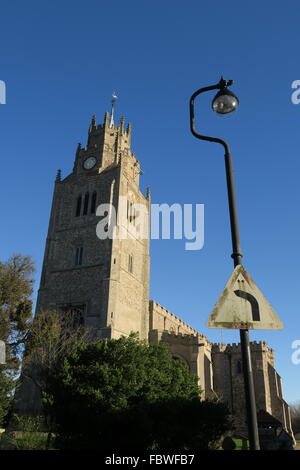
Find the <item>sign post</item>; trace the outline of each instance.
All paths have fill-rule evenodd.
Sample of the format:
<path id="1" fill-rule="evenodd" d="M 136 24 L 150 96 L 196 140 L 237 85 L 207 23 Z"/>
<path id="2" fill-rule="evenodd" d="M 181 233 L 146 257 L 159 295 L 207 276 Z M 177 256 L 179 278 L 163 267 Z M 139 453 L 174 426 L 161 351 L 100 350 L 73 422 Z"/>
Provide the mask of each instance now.
<path id="1" fill-rule="evenodd" d="M 224 115 L 234 112 L 238 108 L 239 100 L 229 88 L 233 84 L 233 80 L 225 81 L 222 76 L 217 84 L 201 88 L 193 93 L 190 99 L 190 128 L 193 135 L 198 139 L 220 144 L 224 150 L 227 190 L 230 220 L 232 247 L 233 251 L 231 255 L 234 262 L 234 276 L 238 273 L 239 278 L 235 278 L 236 285 L 230 293 L 229 301 L 227 291 L 221 297 L 216 311 L 214 311 L 208 321 L 209 327 L 218 328 L 238 328 L 240 332 L 245 393 L 250 447 L 251 450 L 260 450 L 259 443 L 255 397 L 249 338 L 249 329 L 254 328 L 254 325 L 263 325 L 263 319 L 273 325 L 281 321 L 272 314 L 268 316 L 263 307 L 264 303 L 260 304 L 261 299 L 256 290 L 248 288 L 252 283 L 247 281 L 247 274 L 242 265 L 242 259 L 243 255 L 241 251 L 235 190 L 232 159 L 228 143 L 219 137 L 209 136 L 201 134 L 195 129 L 195 99 L 202 93 L 214 90 L 218 90 L 212 102 L 212 108 L 217 114 Z M 230 298 L 235 308 L 235 314 L 229 313 Z M 225 298 L 227 298 L 227 311 L 221 308 Z"/>

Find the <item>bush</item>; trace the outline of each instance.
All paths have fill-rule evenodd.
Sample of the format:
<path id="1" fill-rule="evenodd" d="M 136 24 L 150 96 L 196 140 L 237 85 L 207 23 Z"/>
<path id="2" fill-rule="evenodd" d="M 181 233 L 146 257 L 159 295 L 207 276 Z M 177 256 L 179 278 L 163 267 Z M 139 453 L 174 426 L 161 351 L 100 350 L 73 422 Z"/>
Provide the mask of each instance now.
<path id="1" fill-rule="evenodd" d="M 71 354 L 64 358 L 55 375 L 51 377 L 44 400 L 56 423 L 57 447 L 67 449 L 127 449 L 139 450 L 172 448 L 181 449 L 206 449 L 211 447 L 230 426 L 227 408 L 223 404 L 200 400 L 200 392 L 196 376 L 192 374 L 183 362 L 173 360 L 166 346 L 160 345 L 150 346 L 132 337 L 87 344 L 82 344 Z"/>
<path id="2" fill-rule="evenodd" d="M 43 417 L 23 416 L 14 415 L 14 419 L 16 430 L 11 433 L 8 437 L 7 441 L 12 445 L 15 450 L 42 450 L 46 449 L 47 439 L 47 433 L 43 432 L 44 425 L 44 421 Z"/>

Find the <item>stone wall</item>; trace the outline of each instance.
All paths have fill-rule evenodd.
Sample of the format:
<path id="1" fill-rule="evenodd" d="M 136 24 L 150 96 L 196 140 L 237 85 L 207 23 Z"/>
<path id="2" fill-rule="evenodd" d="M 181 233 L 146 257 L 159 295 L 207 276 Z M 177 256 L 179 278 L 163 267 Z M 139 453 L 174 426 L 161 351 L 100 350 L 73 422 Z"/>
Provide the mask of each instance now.
<path id="1" fill-rule="evenodd" d="M 246 407 L 242 363 L 241 348 L 241 344 L 224 345 L 226 344 L 213 344 L 212 349 L 213 377 L 214 389 L 219 396 L 227 403 L 235 419 L 235 425 L 239 432 L 243 434 L 247 434 L 246 417 Z M 268 347 L 267 342 L 250 342 L 253 376 L 257 411 L 261 410 L 265 410 L 281 422 L 289 433 L 291 430 L 291 425 L 288 404 L 282 399 L 281 380 L 278 374 L 274 368 L 274 351 Z"/>
<path id="2" fill-rule="evenodd" d="M 182 360 L 198 378 L 200 387 L 202 391 L 202 397 L 207 398 L 213 395 L 211 351 L 211 344 L 204 335 L 199 334 L 196 330 L 192 328 L 186 323 L 156 302 L 151 300 L 149 304 L 149 323 L 150 327 L 149 336 L 149 343 L 156 344 L 160 342 L 168 345 L 173 358 Z"/>
<path id="3" fill-rule="evenodd" d="M 156 329 L 162 331 L 167 331 L 171 333 L 179 333 L 193 335 L 198 335 L 198 332 L 168 310 L 153 300 L 150 300 L 149 305 L 149 331 Z"/>

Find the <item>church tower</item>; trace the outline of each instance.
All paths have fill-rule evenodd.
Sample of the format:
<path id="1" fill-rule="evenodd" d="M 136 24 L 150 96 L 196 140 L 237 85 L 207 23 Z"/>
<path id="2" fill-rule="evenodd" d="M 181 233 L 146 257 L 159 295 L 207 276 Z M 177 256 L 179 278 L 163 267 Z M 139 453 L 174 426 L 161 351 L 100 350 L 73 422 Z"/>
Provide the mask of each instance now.
<path id="1" fill-rule="evenodd" d="M 83 148 L 78 144 L 72 173 L 62 179 L 59 170 L 56 178 L 36 311 L 40 313 L 47 310 L 71 311 L 80 322 L 93 327 L 99 338 L 117 338 L 137 331 L 140 338 L 148 338 L 149 323 L 149 229 L 150 195 L 144 196 L 139 190 L 140 164 L 131 150 L 131 126 L 124 127 L 124 118 L 120 119 L 119 125 L 114 125 L 113 108 L 111 114 L 106 112 L 103 124 L 96 124 L 96 116 L 92 117 L 88 132 L 87 146 Z M 109 236 L 115 221 L 114 236 Z M 142 208 L 142 218 L 136 207 Z M 107 236 L 103 235 L 103 226 Z"/>

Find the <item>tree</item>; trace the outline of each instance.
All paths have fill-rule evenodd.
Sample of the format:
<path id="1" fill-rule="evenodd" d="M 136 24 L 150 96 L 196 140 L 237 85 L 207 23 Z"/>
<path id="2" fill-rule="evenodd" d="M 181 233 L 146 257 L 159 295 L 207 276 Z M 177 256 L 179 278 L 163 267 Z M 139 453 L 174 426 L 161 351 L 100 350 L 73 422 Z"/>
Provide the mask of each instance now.
<path id="1" fill-rule="evenodd" d="M 193 447 L 198 437 L 198 447 L 208 448 L 210 442 L 216 440 L 229 427 L 228 412 L 224 405 L 199 400 L 201 391 L 197 383 L 197 377 L 191 373 L 183 362 L 173 360 L 167 347 L 161 344 L 149 346 L 146 342 L 140 341 L 134 336 L 127 338 L 104 340 L 88 344 L 81 344 L 70 354 L 65 357 L 51 378 L 46 396 L 56 420 L 57 444 L 60 448 L 113 449 L 159 449 L 174 445 L 178 448 Z"/>
<path id="2" fill-rule="evenodd" d="M 0 427 L 8 410 L 16 383 L 15 380 L 19 372 L 21 355 L 24 345 L 32 316 L 32 303 L 30 298 L 33 291 L 33 282 L 34 265 L 30 257 L 17 254 L 10 258 L 4 263 L 0 261 L 0 339 L 6 343 L 6 366 L 0 366 Z"/>
<path id="3" fill-rule="evenodd" d="M 89 328 L 77 324 L 72 313 L 68 312 L 60 313 L 56 311 L 47 311 L 38 313 L 34 318 L 27 335 L 26 342 L 26 348 L 23 357 L 23 366 L 22 375 L 30 378 L 43 394 L 46 389 L 49 377 L 56 373 L 57 368 L 59 364 L 67 354 L 71 354 L 79 345 L 90 339 L 92 333 Z"/>
<path id="4" fill-rule="evenodd" d="M 4 423 L 5 419 L 10 408 L 15 381 L 6 373 L 5 366 L 0 365 L 0 427 L 2 427 Z"/>
<path id="5" fill-rule="evenodd" d="M 300 433 L 300 402 L 296 404 L 290 406 L 291 416 L 292 427 L 294 434 Z"/>
<path id="6" fill-rule="evenodd" d="M 32 317 L 32 302 L 30 298 L 33 292 L 33 285 L 34 281 L 31 275 L 35 272 L 34 264 L 30 257 L 18 254 L 13 256 L 4 263 L 0 262 L 0 336 L 2 340 L 6 342 L 6 347 L 8 355 L 8 360 L 12 367 L 14 362 L 19 364 L 19 357 L 28 329 L 29 323 Z"/>
<path id="7" fill-rule="evenodd" d="M 44 398 L 49 385 L 49 378 L 53 376 L 56 372 L 65 355 L 70 354 L 82 343 L 89 340 L 91 336 L 91 330 L 76 323 L 76 320 L 70 312 L 59 313 L 55 311 L 47 311 L 36 314 L 32 322 L 26 340 L 26 346 L 23 357 L 21 388 L 20 396 L 16 398 L 22 401 L 22 386 L 28 387 L 28 379 L 33 382 L 34 386 L 38 389 L 40 396 L 40 406 L 48 432 L 47 446 L 49 445 L 52 434 L 53 419 L 48 399 Z"/>

